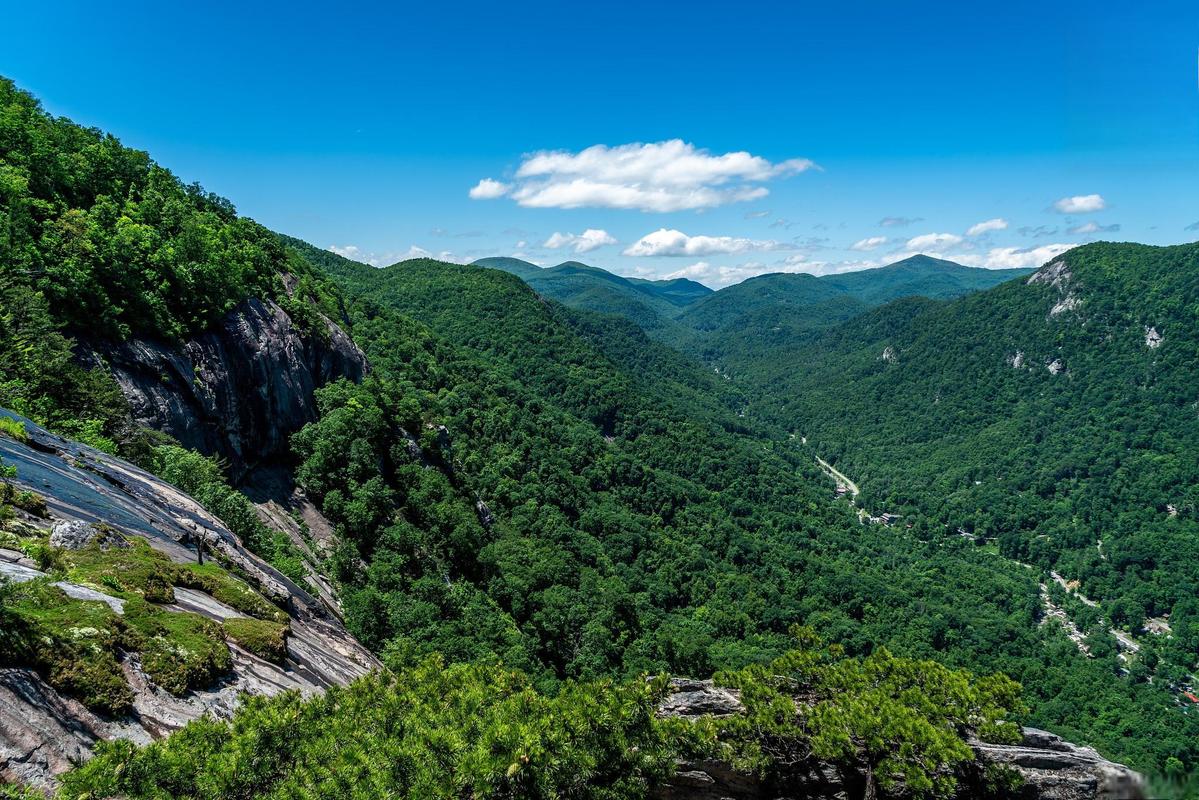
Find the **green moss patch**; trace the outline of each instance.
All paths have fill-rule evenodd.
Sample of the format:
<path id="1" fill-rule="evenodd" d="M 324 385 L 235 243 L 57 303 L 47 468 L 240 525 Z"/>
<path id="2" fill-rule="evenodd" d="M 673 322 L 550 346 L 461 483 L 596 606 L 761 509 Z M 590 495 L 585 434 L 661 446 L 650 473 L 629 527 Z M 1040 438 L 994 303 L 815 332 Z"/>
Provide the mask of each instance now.
<path id="1" fill-rule="evenodd" d="M 171 603 L 175 600 L 173 586 L 179 568 L 167 557 L 153 548 L 144 539 L 136 538 L 130 542 L 130 547 L 103 549 L 94 543 L 80 550 L 64 552 L 63 557 L 67 565 L 66 571 L 69 581 L 93 586 L 124 599 L 143 598 L 150 602 Z"/>
<path id="2" fill-rule="evenodd" d="M 106 603 L 72 599 L 45 579 L 10 587 L 5 609 L 8 613 L 4 641 L 6 648 L 0 662 L 33 667 L 51 686 L 98 712 L 118 716 L 130 711 L 133 697 L 118 661 L 122 652 L 138 653 L 144 670 L 153 682 L 176 696 L 207 686 L 232 669 L 232 658 L 225 640 L 226 633 L 219 624 L 194 613 L 167 611 L 134 594 L 126 594 L 125 615 L 115 614 Z M 260 632 L 258 646 L 269 653 L 269 635 Z M 274 623 L 250 620 L 268 627 Z"/>
<path id="3" fill-rule="evenodd" d="M 247 651 L 264 659 L 278 664 L 285 660 L 287 653 L 286 641 L 289 630 L 287 625 L 251 618 L 230 618 L 221 623 L 228 638 Z"/>
<path id="4" fill-rule="evenodd" d="M 195 564 L 175 565 L 180 569 L 175 578 L 177 585 L 206 592 L 216 599 L 251 617 L 283 623 L 288 620 L 288 616 L 242 580 L 232 575 L 228 571 L 218 564 L 207 562 L 203 565 Z"/>
<path id="5" fill-rule="evenodd" d="M 154 603 L 171 603 L 175 601 L 174 585 L 202 591 L 241 612 L 254 617 L 282 622 L 288 617 L 247 584 L 216 563 L 194 564 L 177 564 L 162 553 L 153 549 L 146 540 L 136 537 L 130 540 L 130 547 L 103 549 L 93 544 L 81 550 L 66 552 L 63 557 L 68 565 L 66 571 L 70 581 L 91 585 L 125 599 L 139 597 Z"/>
<path id="6" fill-rule="evenodd" d="M 232 661 L 220 625 L 197 614 L 172 612 L 159 609 L 142 600 L 131 600 L 125 606 L 125 622 L 136 640 L 135 646 L 141 656 L 142 667 L 154 682 L 172 694 L 180 696 L 193 689 L 204 688 L 232 668 Z"/>
<path id="7" fill-rule="evenodd" d="M 124 678 L 118 659 L 119 650 L 130 646 L 129 634 L 122 619 L 104 603 L 74 600 L 44 579 L 13 587 L 8 602 L 15 615 L 14 626 L 21 629 L 12 636 L 13 651 L 6 658 L 12 663 L 32 666 L 54 689 L 76 698 L 93 710 L 112 715 L 122 715 L 131 709 L 133 695 Z"/>

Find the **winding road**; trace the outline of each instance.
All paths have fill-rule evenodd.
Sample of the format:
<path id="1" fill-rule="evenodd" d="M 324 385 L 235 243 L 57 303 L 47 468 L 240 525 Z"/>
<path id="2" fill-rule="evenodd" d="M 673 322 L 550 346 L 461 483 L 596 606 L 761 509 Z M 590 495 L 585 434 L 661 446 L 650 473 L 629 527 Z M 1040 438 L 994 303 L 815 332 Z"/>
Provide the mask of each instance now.
<path id="1" fill-rule="evenodd" d="M 818 456 L 815 459 L 824 471 L 849 490 L 850 493 L 856 497 L 860 492 L 859 487 L 849 478 L 826 461 Z"/>

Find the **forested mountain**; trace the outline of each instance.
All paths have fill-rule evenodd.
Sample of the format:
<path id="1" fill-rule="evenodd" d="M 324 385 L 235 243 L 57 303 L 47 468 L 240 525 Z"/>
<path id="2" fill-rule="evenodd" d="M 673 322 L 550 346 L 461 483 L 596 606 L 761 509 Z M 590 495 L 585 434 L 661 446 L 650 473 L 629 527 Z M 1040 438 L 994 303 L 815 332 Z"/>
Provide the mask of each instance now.
<path id="1" fill-rule="evenodd" d="M 186 186 L 144 154 L 45 113 L 30 96 L 0 83 L 0 405 L 133 460 L 199 497 L 233 534 L 297 582 L 314 561 L 344 614 L 346 626 L 384 665 L 385 673 L 309 701 L 291 694 L 250 702 L 231 721 L 198 721 L 165 741 L 140 750 L 126 741 L 99 747 L 100 757 L 67 779 L 66 797 L 642 797 L 675 768 L 677 758 L 717 756 L 774 783 L 831 763 L 897 796 L 954 796 L 975 755 L 963 737 L 1013 742 L 1016 721 L 1045 725 L 1146 770 L 1173 776 L 1199 763 L 1199 718 L 1179 707 L 1171 680 L 1148 681 L 1148 659 L 1122 662 L 1095 635 L 1089 657 L 1046 617 L 1039 584 L 1049 578 L 999 551 L 1045 566 L 1056 565 L 1076 540 L 1086 487 L 1074 497 L 1053 487 L 1077 477 L 1062 470 L 1067 455 L 1037 486 L 1073 526 L 1059 543 L 1016 529 L 995 544 L 944 534 L 941 507 L 914 492 L 900 525 L 865 524 L 855 508 L 834 495 L 812 455 L 834 456 L 847 471 L 860 468 L 870 497 L 885 500 L 864 449 L 856 462 L 837 415 L 850 416 L 868 401 L 871 382 L 916 359 L 926 335 L 930 376 L 969 349 L 966 322 L 956 323 L 958 350 L 934 339 L 955 313 L 991 314 L 994 329 L 1018 308 L 1027 335 L 979 349 L 973 370 L 989 389 L 989 376 L 1060 382 L 1042 384 L 1052 402 L 1035 413 L 1070 415 L 1076 429 L 1101 397 L 1170 403 L 1161 413 L 1179 427 L 1187 417 L 1182 379 L 1194 285 L 1171 276 L 1195 259 L 1186 249 L 1159 264 L 1154 250 L 1130 250 L 1145 276 L 1124 274 L 1099 247 L 1030 284 L 1013 283 L 945 305 L 914 299 L 869 311 L 880 290 L 844 288 L 810 276 L 775 276 L 741 290 L 780 318 L 828 302 L 866 313 L 857 328 L 805 329 L 805 363 L 823 371 L 824 384 L 765 395 L 765 385 L 807 377 L 739 370 L 730 379 L 657 341 L 624 317 L 573 307 L 540 295 L 518 276 L 483 266 L 405 261 L 379 270 L 272 233 L 239 215 L 228 202 Z M 250 306 L 272 304 L 286 320 L 284 350 L 317 350 L 315 344 L 341 333 L 366 355 L 366 375 L 322 373 L 305 385 L 304 423 L 278 456 L 307 506 L 272 529 L 220 473 L 220 465 L 144 428 L 106 360 L 81 362 L 88 343 L 149 343 L 201 366 L 206 337 Z M 158 626 L 132 631 L 106 614 L 102 651 L 126 660 L 154 639 L 162 651 L 192 654 L 159 615 L 175 577 L 170 570 L 82 574 L 71 557 L 19 524 L 38 507 L 36 485 L 19 470 L 3 469 L 0 502 L 4 542 L 41 559 L 33 589 L 0 591 L 0 661 L 82 696 L 69 660 L 37 661 L 37 644 L 52 632 L 68 655 L 88 636 L 77 618 L 42 614 L 39 596 L 87 610 L 58 596 L 53 580 L 73 575 L 102 589 L 115 580 Z M 655 718 L 665 681 L 645 675 L 715 676 L 719 685 L 741 690 L 746 715 L 688 726 Z M 649 307 L 691 314 L 721 294 L 683 304 L 697 290 L 689 284 L 610 283 Z M 1178 487 L 1190 479 L 1184 432 L 1157 451 L 1131 455 L 1115 446 L 1118 467 L 1175 469 Z M 1109 357 L 1121 377 L 1079 397 L 1046 389 L 1092 373 Z M 1159 445 L 1143 415 L 1094 429 L 1127 444 Z M 992 413 L 970 405 L 965 381 L 943 408 L 957 408 L 963 432 Z M 1181 537 L 1194 509 L 1180 496 L 1160 535 Z M 835 400 L 835 359 L 849 356 L 855 395 Z M 607 279 L 575 264 L 559 273 L 564 286 Z M 941 397 L 909 392 L 919 413 L 941 413 Z M 990 790 L 1012 796 L 1008 773 L 987 773 Z M 708 309 L 721 327 L 749 312 Z M 1126 302 L 1148 291 L 1152 320 Z M 1022 373 L 983 353 L 1019 354 Z M 265 376 L 265 395 L 298 376 Z M 191 379 L 202 388 L 221 380 L 196 367 Z M 879 336 L 899 355 L 877 362 Z M 1136 527 L 1142 510 L 1115 523 Z M 1119 560 L 1134 586 L 1134 561 Z"/>
<path id="2" fill-rule="evenodd" d="M 519 259 L 497 257 L 477 260 L 474 264 L 515 274 L 540 294 L 574 308 L 621 316 L 635 323 L 655 339 L 708 361 L 734 355 L 742 359 L 794 343 L 806 334 L 848 320 L 873 307 L 904 297 L 953 298 L 1000 283 L 1031 270 L 992 270 L 968 267 L 919 254 L 883 267 L 850 273 L 816 276 L 803 273 L 770 273 L 715 291 L 689 280 L 653 281 L 626 278 L 573 261 L 546 269 Z"/>
<path id="3" fill-rule="evenodd" d="M 628 348 L 609 355 L 610 338 L 582 338 L 576 312 L 541 302 L 519 282 L 496 272 L 426 261 L 406 262 L 381 270 L 346 261 L 327 265 L 348 299 L 382 321 L 383 308 L 415 317 L 477 359 L 471 384 L 491 389 L 507 378 L 504 403 L 478 395 L 431 414 L 465 439 L 450 437 L 460 480 L 495 512 L 497 544 L 481 551 L 488 563 L 486 591 L 520 628 L 555 644 L 537 656 L 559 675 L 582 669 L 634 670 L 655 665 L 692 672 L 763 656 L 776 645 L 761 619 L 803 618 L 854 652 L 881 642 L 904 653 L 929 655 L 1007 672 L 1025 683 L 1036 720 L 1103 742 L 1103 726 L 1083 721 L 1102 706 L 1145 720 L 1134 728 L 1159 730 L 1150 739 L 1176 752 L 1181 731 L 1192 723 L 1170 692 L 1118 677 L 1114 652 L 1108 660 L 1087 659 L 1055 626 L 1038 626 L 1041 610 L 1036 573 L 956 537 L 927 538 L 922 525 L 912 530 L 866 526 L 821 498 L 829 489 L 809 467 L 809 449 L 709 403 L 689 405 L 680 385 L 702 385 L 701 378 L 663 383 L 622 366 Z M 588 626 L 608 601 L 603 631 L 619 620 L 627 646 L 593 652 Z M 379 369 L 410 374 L 412 367 L 387 357 L 395 343 L 380 347 L 361 319 L 354 327 Z M 550 529 L 556 542 L 548 551 L 535 548 Z M 460 447 L 484 456 L 474 465 L 458 454 Z M 521 594 L 504 586 L 519 573 Z M 606 463 L 637 464 L 633 473 Z M 533 566 L 553 554 L 543 574 Z M 1136 734 L 1118 741 L 1149 743 Z M 521 405 L 520 413 L 504 410 L 509 402 Z"/>
<path id="4" fill-rule="evenodd" d="M 851 272 L 821 276 L 823 282 L 855 297 L 872 306 L 907 297 L 917 296 L 935 299 L 949 299 L 992 287 L 1016 277 L 1030 273 L 1031 269 L 987 269 L 968 267 L 953 262 L 924 255 L 916 255 L 882 267 Z"/>
<path id="5" fill-rule="evenodd" d="M 477 260 L 475 265 L 509 272 L 519 277 L 538 293 L 572 307 L 625 317 L 646 331 L 664 338 L 678 338 L 686 333 L 671 321 L 680 308 L 711 293 L 707 287 L 689 280 L 654 281 L 623 278 L 603 270 L 573 261 L 545 268 L 514 258 L 495 257 Z"/>
<path id="6" fill-rule="evenodd" d="M 910 302 L 887 306 L 812 340 L 803 350 L 760 360 L 742 374 L 744 382 L 772 386 L 756 409 L 804 434 L 816 449 L 856 476 L 869 503 L 904 513 L 926 512 L 929 531 L 959 529 L 983 541 L 994 541 L 1006 556 L 1056 570 L 1100 604 L 1100 613 L 1121 629 L 1138 633 L 1151 617 L 1168 623 L 1172 636 L 1145 636 L 1140 677 L 1151 675 L 1160 654 L 1165 664 L 1157 673 L 1176 687 L 1187 685 L 1199 644 L 1194 595 L 1199 587 L 1199 430 L 1195 391 L 1198 338 L 1192 299 L 1199 290 L 1199 246 L 1156 247 L 1099 243 L 1071 250 L 1029 278 L 946 304 Z M 1097 613 L 1083 615 L 1084 628 L 1103 632 Z"/>

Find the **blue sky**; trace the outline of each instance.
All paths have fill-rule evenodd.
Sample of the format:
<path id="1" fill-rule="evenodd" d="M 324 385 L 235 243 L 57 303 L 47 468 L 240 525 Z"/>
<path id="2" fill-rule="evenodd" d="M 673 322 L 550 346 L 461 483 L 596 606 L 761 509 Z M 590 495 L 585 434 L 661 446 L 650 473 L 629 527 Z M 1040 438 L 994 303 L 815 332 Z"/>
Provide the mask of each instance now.
<path id="1" fill-rule="evenodd" d="M 688 275 L 717 287 L 765 271 L 828 272 L 881 264 L 918 250 L 981 266 L 1035 265 L 1068 245 L 1099 239 L 1172 243 L 1199 239 L 1199 3 L 1190 2 L 822 3 L 651 3 L 342 3 L 335 13 L 327 4 L 183 4 L 7 3 L 0 72 L 40 97 L 49 111 L 110 131 L 191 181 L 196 179 L 269 227 L 380 264 L 424 251 L 458 261 L 513 253 L 547 265 L 574 258 L 630 276 Z"/>

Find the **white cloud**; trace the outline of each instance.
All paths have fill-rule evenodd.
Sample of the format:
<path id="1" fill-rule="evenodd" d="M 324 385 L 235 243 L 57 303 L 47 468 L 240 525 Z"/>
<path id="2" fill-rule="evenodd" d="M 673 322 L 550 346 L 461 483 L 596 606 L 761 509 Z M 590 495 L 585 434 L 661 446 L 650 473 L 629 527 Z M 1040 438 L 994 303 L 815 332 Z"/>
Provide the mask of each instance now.
<path id="1" fill-rule="evenodd" d="M 990 249 L 986 256 L 971 254 L 947 255 L 943 257 L 965 265 L 995 269 L 1039 267 L 1078 245 L 1073 243 L 1054 243 L 1032 248 L 1004 247 Z"/>
<path id="2" fill-rule="evenodd" d="M 1120 230 L 1121 226 L 1117 223 L 1106 225 L 1100 225 L 1092 220 L 1083 224 L 1074 226 L 1068 229 L 1068 233 L 1075 234 L 1086 234 L 1116 232 Z"/>
<path id="3" fill-rule="evenodd" d="M 1091 194 L 1060 198 L 1054 203 L 1053 208 L 1060 213 L 1067 214 L 1075 214 L 1092 213 L 1106 209 L 1106 200 L 1099 194 Z"/>
<path id="4" fill-rule="evenodd" d="M 715 155 L 680 139 L 652 143 L 635 143 L 617 146 L 595 145 L 578 152 L 545 150 L 526 156 L 516 173 L 516 184 L 509 186 L 486 178 L 471 191 L 471 197 L 492 198 L 508 193 L 522 206 L 563 208 L 600 207 L 660 212 L 702 209 L 765 197 L 769 192 L 761 183 L 818 167 L 811 160 L 798 158 L 775 162 L 741 151 Z"/>
<path id="5" fill-rule="evenodd" d="M 804 255 L 795 254 L 769 264 L 759 261 L 750 261 L 734 265 L 715 265 L 707 261 L 699 261 L 662 277 L 666 279 L 687 278 L 701 282 L 713 288 L 722 288 L 759 275 L 778 273 L 806 273 L 814 275 L 822 275 L 856 268 L 860 269 L 877 266 L 876 262 L 846 262 L 847 266 L 843 270 L 842 265 L 828 263 L 821 261 L 808 261 Z"/>
<path id="6" fill-rule="evenodd" d="M 327 250 L 345 258 L 366 263 L 370 263 L 364 260 L 364 255 L 358 246 L 352 245 L 341 246 L 333 245 L 329 245 Z"/>
<path id="7" fill-rule="evenodd" d="M 662 228 L 641 238 L 623 251 L 625 256 L 700 256 L 720 254 L 736 254 L 754 251 L 764 251 L 793 249 L 792 245 L 774 240 L 756 240 L 724 236 L 690 236 L 678 230 Z"/>
<path id="8" fill-rule="evenodd" d="M 737 283 L 751 277 L 781 270 L 773 269 L 761 262 L 749 262 L 734 266 L 718 266 L 705 261 L 701 261 L 666 275 L 664 279 L 688 278 L 705 284 L 712 288 L 720 288 Z"/>
<path id="9" fill-rule="evenodd" d="M 906 227 L 917 222 L 923 221 L 923 218 L 919 217 L 888 216 L 881 219 L 878 224 L 883 227 Z"/>
<path id="10" fill-rule="evenodd" d="M 860 240 L 851 245 L 850 249 L 860 251 L 869 251 L 878 247 L 887 242 L 887 237 L 883 236 L 875 236 Z"/>
<path id="11" fill-rule="evenodd" d="M 977 223 L 969 228 L 966 232 L 968 236 L 977 236 L 989 232 L 1003 230 L 1007 229 L 1009 224 L 1004 218 L 996 218 Z"/>
<path id="12" fill-rule="evenodd" d="M 604 246 L 616 244 L 617 240 L 606 231 L 601 229 L 587 229 L 581 234 L 555 232 L 544 242 L 543 246 L 552 249 L 563 247 L 571 247 L 575 253 L 586 253 Z"/>
<path id="13" fill-rule="evenodd" d="M 906 245 L 908 249 L 917 251 L 928 250 L 935 250 L 947 246 L 959 245 L 963 240 L 962 237 L 954 234 L 946 233 L 930 233 L 910 238 Z"/>
<path id="14" fill-rule="evenodd" d="M 460 256 L 450 251 L 443 251 L 436 253 L 415 245 L 409 247 L 407 251 L 378 253 L 365 251 L 354 245 L 339 246 L 331 245 L 326 249 L 336 254 L 374 267 L 383 267 L 406 260 L 418 258 L 429 258 L 454 263 L 466 263 L 470 260 Z"/>
<path id="15" fill-rule="evenodd" d="M 426 258 L 441 261 L 460 264 L 468 263 L 469 259 L 460 256 L 450 251 L 446 250 L 435 253 L 419 246 L 412 245 L 408 250 L 397 257 L 388 257 L 391 259 L 382 263 L 387 264 L 411 259 Z"/>
<path id="16" fill-rule="evenodd" d="M 503 183 L 490 178 L 483 178 L 469 192 L 469 197 L 473 199 L 495 199 L 503 196 L 509 192 L 512 187 L 508 184 Z"/>

